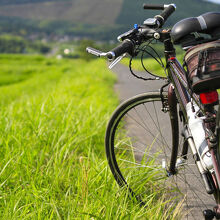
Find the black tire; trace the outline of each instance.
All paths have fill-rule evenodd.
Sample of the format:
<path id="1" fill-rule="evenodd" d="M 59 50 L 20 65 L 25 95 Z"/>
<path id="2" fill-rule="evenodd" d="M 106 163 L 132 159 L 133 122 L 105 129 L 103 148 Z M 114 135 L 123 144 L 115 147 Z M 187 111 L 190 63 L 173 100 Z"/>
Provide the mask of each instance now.
<path id="1" fill-rule="evenodd" d="M 202 219 L 202 211 L 206 209 L 212 208 L 215 202 L 210 195 L 206 194 L 204 187 L 190 150 L 188 150 L 187 161 L 182 159 L 180 153 L 176 156 L 183 162 L 178 168 L 176 175 L 169 176 L 167 170 L 170 163 L 170 158 L 172 146 L 172 136 L 169 113 L 165 113 L 161 111 L 162 106 L 161 97 L 159 92 L 147 93 L 136 96 L 124 102 L 116 109 L 108 123 L 105 140 L 106 154 L 111 171 L 119 186 L 127 188 L 131 193 L 131 195 L 144 205 L 148 199 L 149 192 L 165 193 L 173 203 L 183 200 L 185 201 L 183 208 L 186 212 L 196 219 Z M 182 148 L 184 144 L 183 138 L 180 137 L 179 144 L 179 153 L 182 152 Z"/>

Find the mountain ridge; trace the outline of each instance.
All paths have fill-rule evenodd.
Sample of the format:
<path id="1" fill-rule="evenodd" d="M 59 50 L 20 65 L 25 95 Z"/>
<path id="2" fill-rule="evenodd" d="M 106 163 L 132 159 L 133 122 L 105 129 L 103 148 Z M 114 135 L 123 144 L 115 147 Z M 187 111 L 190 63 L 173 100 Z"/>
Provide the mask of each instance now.
<path id="1" fill-rule="evenodd" d="M 64 34 L 78 36 L 86 36 L 98 39 L 111 39 L 123 31 L 125 31 L 132 27 L 134 23 L 142 23 L 147 18 L 160 13 L 160 11 L 148 10 L 143 10 L 142 7 L 143 3 L 162 4 L 169 4 L 172 1 L 165 0 L 156 0 L 152 1 L 146 0 L 139 0 L 137 1 L 129 0 L 52 0 L 0 0 L 0 28 L 1 32 L 20 32 L 23 28 L 28 34 L 33 31 L 60 34 Z M 177 11 L 168 19 L 167 26 L 172 25 L 183 18 L 196 16 L 209 11 L 220 11 L 220 5 L 200 0 L 172 0 L 177 6 Z"/>
<path id="2" fill-rule="evenodd" d="M 199 0 L 183 0 L 185 1 L 177 0 L 154 0 L 152 4 L 169 4 L 172 2 L 171 1 L 176 4 L 177 8 L 175 12 L 170 17 L 167 22 L 168 25 L 172 25 L 181 20 L 182 19 L 189 17 L 195 17 L 207 12 L 212 11 L 220 11 L 220 5 L 217 5 L 212 3 Z M 144 18 L 153 17 L 157 14 L 160 14 L 161 11 L 149 10 L 140 10 L 142 7 L 143 3 L 147 2 L 148 3 L 146 0 L 140 0 L 136 2 L 129 0 L 124 0 L 121 13 L 120 14 L 117 20 L 118 25 L 119 24 L 128 24 L 128 21 L 131 25 L 134 21 L 134 19 L 136 19 L 138 23 L 143 22 Z M 138 13 L 134 16 L 132 12 L 134 11 L 138 11 Z"/>

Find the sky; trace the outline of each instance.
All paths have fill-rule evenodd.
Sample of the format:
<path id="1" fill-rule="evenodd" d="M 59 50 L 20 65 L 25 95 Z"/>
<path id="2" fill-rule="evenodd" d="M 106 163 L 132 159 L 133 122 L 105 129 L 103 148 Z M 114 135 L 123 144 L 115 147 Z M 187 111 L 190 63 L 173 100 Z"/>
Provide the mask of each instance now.
<path id="1" fill-rule="evenodd" d="M 215 3 L 220 4 L 220 0 L 205 0 L 207 1 Z"/>

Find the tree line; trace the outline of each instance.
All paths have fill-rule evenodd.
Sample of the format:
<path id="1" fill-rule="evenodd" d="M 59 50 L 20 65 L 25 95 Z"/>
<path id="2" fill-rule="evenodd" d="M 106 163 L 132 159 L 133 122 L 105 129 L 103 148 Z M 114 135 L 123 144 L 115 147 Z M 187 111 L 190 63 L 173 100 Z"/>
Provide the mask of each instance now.
<path id="1" fill-rule="evenodd" d="M 32 42 L 24 39 L 20 37 L 7 35 L 3 35 L 1 36 L 0 37 L 0 53 L 24 53 L 33 52 L 42 53 L 44 54 L 49 52 L 50 51 L 50 47 L 40 42 Z"/>

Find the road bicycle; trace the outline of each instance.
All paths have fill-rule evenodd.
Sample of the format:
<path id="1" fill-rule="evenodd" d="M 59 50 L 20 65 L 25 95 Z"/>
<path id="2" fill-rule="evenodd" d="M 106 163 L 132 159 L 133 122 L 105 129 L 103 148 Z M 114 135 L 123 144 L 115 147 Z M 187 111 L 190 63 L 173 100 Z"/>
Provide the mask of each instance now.
<path id="1" fill-rule="evenodd" d="M 220 105 L 217 91 L 220 87 L 219 42 L 220 34 L 220 13 L 212 12 L 196 17 L 189 18 L 182 20 L 169 29 L 162 28 L 165 22 L 177 7 L 173 4 L 165 5 L 150 5 L 144 4 L 144 9 L 164 10 L 153 18 L 146 19 L 142 25 L 135 24 L 134 28 L 118 37 L 121 44 L 107 53 L 88 47 L 87 52 L 100 57 L 105 56 L 112 62 L 111 67 L 117 63 L 127 54 L 131 56 L 130 69 L 133 75 L 141 79 L 147 80 L 158 79 L 164 80 L 164 85 L 155 92 L 140 94 L 125 101 L 115 110 L 107 126 L 105 141 L 106 154 L 111 171 L 115 179 L 120 186 L 128 190 L 129 194 L 142 205 L 146 205 L 146 196 L 151 190 L 166 193 L 171 204 L 175 206 L 176 202 L 184 201 L 184 209 L 190 218 L 200 219 L 199 214 L 203 215 L 205 219 L 220 219 Z M 152 56 L 164 69 L 165 76 L 141 77 L 134 73 L 131 67 L 133 58 L 140 54 L 142 65 L 145 52 Z M 150 44 L 154 42 L 163 42 L 166 65 Z M 181 45 L 186 52 L 183 65 L 177 60 L 174 44 Z"/>

